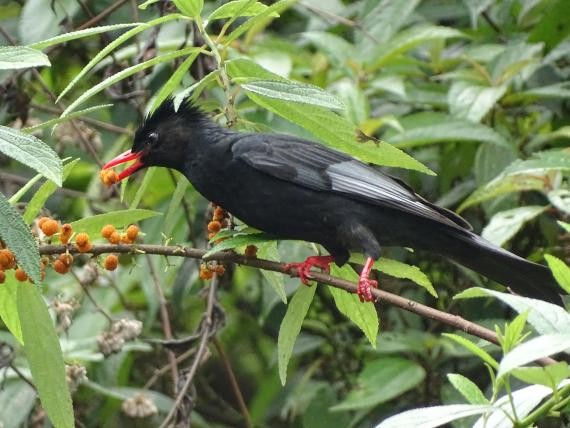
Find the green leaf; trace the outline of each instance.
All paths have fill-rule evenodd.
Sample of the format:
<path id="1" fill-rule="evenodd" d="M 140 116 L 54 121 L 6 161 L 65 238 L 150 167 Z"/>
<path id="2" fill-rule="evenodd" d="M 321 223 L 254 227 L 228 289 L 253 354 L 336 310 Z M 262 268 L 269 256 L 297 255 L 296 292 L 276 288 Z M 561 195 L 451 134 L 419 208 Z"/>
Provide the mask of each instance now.
<path id="1" fill-rule="evenodd" d="M 47 200 L 57 189 L 56 184 L 51 181 L 47 181 L 39 188 L 27 204 L 23 217 L 26 224 L 30 224 L 39 213 L 44 206 Z M 63 181 L 65 181 L 72 169 L 80 159 L 76 159 L 64 166 L 63 171 Z"/>
<path id="2" fill-rule="evenodd" d="M 564 289 L 566 293 L 570 293 L 570 268 L 568 265 L 558 258 L 548 254 L 545 254 L 544 256 L 556 280 L 560 286 Z"/>
<path id="3" fill-rule="evenodd" d="M 139 205 L 144 195 L 154 176 L 157 171 L 157 167 L 150 167 L 144 172 L 144 176 L 142 181 L 138 187 L 134 197 L 129 206 L 129 209 L 136 209 Z"/>
<path id="4" fill-rule="evenodd" d="M 202 48 L 189 47 L 175 51 L 160 55 L 141 63 L 129 67 L 105 79 L 86 91 L 68 106 L 60 116 L 61 118 L 66 117 L 78 106 L 86 101 L 94 95 L 130 76 L 157 64 L 169 61 L 179 57 L 188 55 L 196 51 L 202 51 Z"/>
<path id="5" fill-rule="evenodd" d="M 316 290 L 316 286 L 307 286 L 301 285 L 297 290 L 287 307 L 287 311 L 284 317 L 279 330 L 277 349 L 278 359 L 279 375 L 282 385 L 285 385 L 287 377 L 287 367 L 290 360 L 295 342 L 314 296 Z"/>
<path id="6" fill-rule="evenodd" d="M 163 225 L 163 231 L 166 236 L 170 236 L 171 235 L 175 225 L 175 222 L 180 211 L 181 203 L 186 191 L 189 186 L 188 180 L 183 176 L 179 175 L 177 180 L 177 184 L 175 190 L 170 199 L 170 202 L 164 218 Z"/>
<path id="7" fill-rule="evenodd" d="M 253 233 L 243 234 L 238 233 L 230 238 L 225 239 L 219 243 L 215 245 L 209 250 L 204 254 L 203 258 L 208 258 L 213 254 L 222 251 L 235 248 L 258 243 L 263 243 L 276 240 L 274 236 L 264 233 Z"/>
<path id="8" fill-rule="evenodd" d="M 490 128 L 484 125 L 466 121 L 449 118 L 444 122 L 407 129 L 403 132 L 386 138 L 390 143 L 402 148 L 406 148 L 415 147 L 444 142 L 476 142 L 496 144 L 509 149 L 511 148 L 502 136 Z"/>
<path id="9" fill-rule="evenodd" d="M 397 34 L 386 43 L 378 44 L 372 53 L 361 59 L 368 63 L 371 70 L 377 69 L 391 62 L 394 58 L 407 51 L 419 45 L 438 40 L 444 40 L 450 38 L 466 37 L 463 33 L 457 30 L 448 27 L 425 25 L 427 26 L 414 26 Z"/>
<path id="10" fill-rule="evenodd" d="M 40 258 L 38 250 L 38 245 L 30 230 L 17 210 L 10 205 L 8 201 L 2 193 L 0 193 L 0 237 L 11 251 L 13 252 L 18 264 L 36 284 L 41 284 L 40 269 Z"/>
<path id="11" fill-rule="evenodd" d="M 204 0 L 173 0 L 173 2 L 180 11 L 189 17 L 194 18 L 199 17 L 204 5 Z"/>
<path id="12" fill-rule="evenodd" d="M 409 279 L 427 290 L 431 295 L 437 298 L 438 295 L 429 278 L 416 266 L 411 265 L 395 260 L 386 258 L 382 258 L 375 262 L 374 268 L 379 270 L 381 272 L 400 279 Z"/>
<path id="13" fill-rule="evenodd" d="M 548 207 L 536 206 L 525 206 L 499 212 L 494 214 L 489 223 L 483 230 L 481 236 L 498 246 L 502 246 L 509 240 L 528 222 L 532 220 L 542 213 Z"/>
<path id="14" fill-rule="evenodd" d="M 449 333 L 443 333 L 442 335 L 454 341 L 465 348 L 493 368 L 498 368 L 499 364 L 493 357 L 484 350 L 475 344 L 464 337 Z"/>
<path id="15" fill-rule="evenodd" d="M 464 291 L 455 296 L 454 299 L 485 297 L 493 296 L 499 299 L 511 307 L 519 313 L 528 312 L 528 323 L 532 325 L 539 334 L 564 333 L 570 332 L 570 314 L 565 310 L 557 305 L 552 304 L 544 301 L 500 292 L 479 287 L 475 287 Z"/>
<path id="16" fill-rule="evenodd" d="M 0 285 L 0 317 L 8 329 L 20 344 L 24 344 L 23 340 L 17 304 L 17 295 L 20 282 L 15 279 L 13 270 L 6 271 L 6 279 L 5 283 Z"/>
<path id="17" fill-rule="evenodd" d="M 141 23 L 121 23 L 123 24 L 118 24 L 94 27 L 84 29 L 63 34 L 44 40 L 30 44 L 29 47 L 35 49 L 41 50 L 54 45 L 77 39 L 120 29 L 142 25 Z"/>
<path id="18" fill-rule="evenodd" d="M 498 100 L 502 98 L 508 88 L 504 85 L 496 87 L 487 87 L 463 81 L 458 81 L 453 83 L 449 91 L 448 100 L 451 114 L 460 119 L 465 119 L 474 122 L 480 122 L 487 113 L 494 107 Z"/>
<path id="19" fill-rule="evenodd" d="M 245 83 L 241 83 L 241 87 L 247 91 L 251 92 L 271 98 L 299 103 L 309 104 L 326 108 L 335 109 L 345 109 L 344 104 L 335 96 L 314 85 L 305 84 L 289 81 L 264 80 L 256 79 L 248 79 Z"/>
<path id="20" fill-rule="evenodd" d="M 283 101 L 269 98 L 248 92 L 248 97 L 258 105 L 306 129 L 329 146 L 354 156 L 365 162 L 416 170 L 432 175 L 435 175 L 431 170 L 410 156 L 391 145 L 382 141 L 375 143 L 356 143 L 357 130 L 348 120 L 328 110 L 310 105 L 296 105 Z"/>
<path id="21" fill-rule="evenodd" d="M 41 174 L 37 174 L 31 179 L 15 193 L 9 198 L 9 202 L 11 205 L 15 205 L 43 176 Z"/>
<path id="22" fill-rule="evenodd" d="M 284 277 L 282 273 L 262 269 L 261 272 L 264 277 L 275 291 L 282 301 L 283 303 L 287 304 L 287 298 L 284 286 Z M 273 241 L 271 242 L 257 243 L 258 252 L 257 250 L 257 258 L 279 262 L 281 261 L 277 247 L 277 241 Z"/>
<path id="23" fill-rule="evenodd" d="M 550 203 L 556 208 L 566 214 L 570 214 L 570 190 L 561 188 L 548 192 L 547 196 Z"/>
<path id="24" fill-rule="evenodd" d="M 0 70 L 19 69 L 44 66 L 52 66 L 47 56 L 41 52 L 30 47 L 22 46 L 0 46 Z"/>
<path id="25" fill-rule="evenodd" d="M 454 404 L 450 405 L 445 405 L 421 408 L 405 411 L 396 415 L 386 419 L 376 426 L 376 428 L 395 428 L 410 427 L 433 428 L 441 426 L 453 421 L 464 418 L 489 412 L 493 409 L 491 406 L 460 404 Z"/>
<path id="26" fill-rule="evenodd" d="M 35 170 L 61 187 L 62 181 L 62 164 L 56 152 L 52 150 L 49 146 L 34 136 L 25 134 L 17 130 L 4 126 L 0 126 L 0 152 L 18 161 Z"/>
<path id="27" fill-rule="evenodd" d="M 70 223 L 74 231 L 78 233 L 83 232 L 87 233 L 93 237 L 98 236 L 102 227 L 108 224 L 112 224 L 118 228 L 126 226 L 136 222 L 159 215 L 163 213 L 144 209 L 126 209 L 97 215 L 80 219 L 74 222 Z"/>
<path id="28" fill-rule="evenodd" d="M 255 25 L 259 23 L 268 18 L 273 17 L 280 12 L 291 5 L 297 1 L 295 0 L 280 0 L 268 7 L 263 11 L 240 25 L 227 36 L 224 40 L 224 45 L 228 46 L 231 42 L 239 37 Z"/>
<path id="29" fill-rule="evenodd" d="M 425 370 L 417 363 L 401 358 L 381 358 L 372 361 L 366 362 L 364 368 L 358 377 L 357 384 L 353 390 L 351 390 L 344 401 L 332 407 L 331 410 L 338 411 L 342 411 L 371 408 L 399 396 L 409 390 L 415 387 L 422 382 L 425 377 Z"/>
<path id="30" fill-rule="evenodd" d="M 448 374 L 447 376 L 449 381 L 454 387 L 470 404 L 477 405 L 488 405 L 490 404 L 489 400 L 485 397 L 483 393 L 476 384 L 469 379 L 462 375 L 458 374 Z"/>
<path id="31" fill-rule="evenodd" d="M 152 104 L 150 111 L 152 112 L 162 104 L 174 91 L 178 87 L 184 76 L 187 72 L 200 52 L 201 51 L 196 51 L 191 54 L 185 59 L 162 87 L 155 97 Z"/>
<path id="32" fill-rule="evenodd" d="M 255 16 L 265 11 L 269 7 L 261 3 L 256 2 L 244 8 L 245 5 L 251 1 L 249 0 L 235 0 L 223 4 L 215 10 L 208 16 L 207 21 L 210 22 L 214 20 L 244 16 Z M 279 16 L 275 11 L 268 16 L 275 17 Z"/>
<path id="33" fill-rule="evenodd" d="M 171 14 L 164 16 L 139 25 L 136 27 L 126 32 L 108 44 L 91 59 L 72 80 L 64 89 L 57 98 L 56 102 L 60 100 L 75 84 L 84 78 L 84 77 L 92 68 L 117 47 L 134 36 L 141 32 L 151 28 L 154 26 L 168 22 L 177 19 L 184 18 L 183 15 L 177 14 Z"/>
<path id="34" fill-rule="evenodd" d="M 72 18 L 79 8 L 79 3 L 74 0 L 60 0 L 52 2 L 47 2 L 44 0 L 27 0 L 23 5 L 19 18 L 18 33 L 20 41 L 24 44 L 32 43 L 58 34 L 60 30 L 60 24 L 66 19 Z"/>
<path id="35" fill-rule="evenodd" d="M 23 128 L 21 130 L 23 133 L 30 134 L 37 130 L 56 125 L 60 123 L 69 121 L 71 119 L 83 116 L 89 113 L 103 109 L 112 107 L 114 104 L 102 104 L 104 105 L 99 105 L 80 110 L 70 114 L 65 118 L 55 118 L 39 124 Z"/>
<path id="36" fill-rule="evenodd" d="M 199 97 L 202 92 L 207 86 L 210 83 L 216 80 L 219 75 L 219 71 L 220 70 L 216 69 L 205 76 L 199 81 L 193 84 L 187 88 L 177 93 L 173 100 L 174 109 L 177 111 L 179 107 L 186 99 L 191 93 L 194 100 Z"/>
<path id="37" fill-rule="evenodd" d="M 556 222 L 567 232 L 570 233 L 570 223 L 567 223 L 559 220 L 559 221 Z"/>
<path id="38" fill-rule="evenodd" d="M 364 303 L 360 301 L 357 295 L 332 287 L 328 287 L 334 299 L 337 309 L 359 327 L 375 349 L 379 328 L 379 320 L 375 305 L 370 302 Z M 331 275 L 336 276 L 354 282 L 358 282 L 358 275 L 354 272 L 350 266 L 346 265 L 341 268 L 335 265 L 331 266 Z"/>
<path id="39" fill-rule="evenodd" d="M 17 300 L 25 352 L 36 388 L 42 405 L 53 425 L 58 428 L 74 427 L 74 416 L 71 399 L 66 380 L 66 374 L 64 361 L 58 338 L 51 318 L 38 288 L 32 284 L 24 282 L 19 284 Z"/>
<path id="40" fill-rule="evenodd" d="M 543 335 L 532 339 L 518 346 L 504 356 L 500 364 L 497 376 L 498 378 L 505 375 L 514 369 L 548 356 L 570 349 L 570 333 L 556 333 Z"/>
<path id="41" fill-rule="evenodd" d="M 511 374 L 517 378 L 529 384 L 540 384 L 553 389 L 563 381 L 570 376 L 570 369 L 567 362 L 563 361 L 541 367 L 523 367 L 512 370 Z"/>

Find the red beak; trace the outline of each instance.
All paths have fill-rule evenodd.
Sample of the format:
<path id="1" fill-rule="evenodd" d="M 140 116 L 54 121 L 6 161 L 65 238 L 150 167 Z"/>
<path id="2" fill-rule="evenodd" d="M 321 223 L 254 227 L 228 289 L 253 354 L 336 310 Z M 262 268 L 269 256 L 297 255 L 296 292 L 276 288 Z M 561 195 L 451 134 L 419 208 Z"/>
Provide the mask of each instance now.
<path id="1" fill-rule="evenodd" d="M 110 161 L 103 165 L 102 170 L 105 170 L 117 165 L 133 160 L 136 162 L 134 163 L 121 172 L 120 172 L 118 176 L 120 181 L 129 176 L 138 170 L 145 166 L 140 159 L 144 153 L 143 151 L 137 152 L 133 152 L 129 150 L 119 155 Z"/>

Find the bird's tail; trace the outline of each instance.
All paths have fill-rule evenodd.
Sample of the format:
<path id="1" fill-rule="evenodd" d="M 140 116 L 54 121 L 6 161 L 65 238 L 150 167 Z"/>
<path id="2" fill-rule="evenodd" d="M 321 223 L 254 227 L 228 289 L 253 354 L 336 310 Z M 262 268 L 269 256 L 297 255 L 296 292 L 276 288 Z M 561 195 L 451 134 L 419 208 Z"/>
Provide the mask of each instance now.
<path id="1" fill-rule="evenodd" d="M 476 234 L 466 231 L 458 234 L 456 230 L 447 230 L 437 236 L 444 241 L 438 248 L 444 249 L 444 255 L 473 270 L 509 288 L 514 292 L 524 296 L 544 300 L 562 306 L 563 302 L 560 294 L 562 291 L 556 282 L 550 270 L 545 266 L 528 261 L 493 244 Z"/>

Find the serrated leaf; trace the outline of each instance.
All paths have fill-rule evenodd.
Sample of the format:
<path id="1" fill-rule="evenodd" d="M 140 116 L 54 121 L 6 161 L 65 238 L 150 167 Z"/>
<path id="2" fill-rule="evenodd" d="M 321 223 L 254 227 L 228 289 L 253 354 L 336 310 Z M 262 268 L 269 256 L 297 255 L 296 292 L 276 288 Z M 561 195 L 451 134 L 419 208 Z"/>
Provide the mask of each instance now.
<path id="1" fill-rule="evenodd" d="M 255 2 L 247 7 L 243 7 L 251 0 L 234 0 L 221 5 L 208 16 L 207 21 L 210 22 L 219 19 L 232 18 L 242 16 L 255 16 L 265 11 L 269 7 L 259 2 Z M 274 12 L 268 16 L 276 17 L 280 16 L 275 12 Z"/>
<path id="2" fill-rule="evenodd" d="M 17 299 L 18 287 L 20 282 L 15 279 L 13 270 L 5 271 L 6 277 L 5 283 L 0 285 L 0 317 L 12 335 L 17 339 L 20 344 L 24 344 L 23 340 L 19 316 L 18 312 Z"/>
<path id="3" fill-rule="evenodd" d="M 316 286 L 309 286 L 300 285 L 287 307 L 287 311 L 282 321 L 279 331 L 277 348 L 279 375 L 282 385 L 285 385 L 287 377 L 287 367 L 290 360 L 295 342 L 300 332 L 303 321 L 305 318 L 316 291 Z"/>
<path id="4" fill-rule="evenodd" d="M 184 76 L 191 66 L 200 52 L 196 51 L 188 56 L 178 67 L 168 80 L 164 84 L 155 97 L 152 104 L 151 109 L 150 108 L 151 113 L 163 103 L 173 92 L 179 85 L 182 80 Z"/>
<path id="5" fill-rule="evenodd" d="M 60 116 L 62 118 L 66 117 L 77 107 L 96 94 L 124 79 L 134 74 L 160 63 L 169 61 L 179 57 L 189 55 L 197 50 L 202 52 L 201 48 L 189 47 L 160 55 L 141 63 L 126 68 L 115 74 L 110 76 L 89 89 L 82 94 L 65 109 Z"/>
<path id="6" fill-rule="evenodd" d="M 180 11 L 189 17 L 196 18 L 194 17 L 199 17 L 204 5 L 204 0 L 173 0 L 173 2 Z"/>
<path id="7" fill-rule="evenodd" d="M 540 215 L 548 207 L 536 206 L 525 206 L 499 212 L 494 214 L 489 223 L 483 230 L 481 236 L 498 246 L 502 246 L 509 240 L 528 222 Z"/>
<path id="8" fill-rule="evenodd" d="M 442 335 L 454 341 L 478 357 L 485 362 L 490 366 L 494 368 L 498 368 L 499 364 L 493 357 L 484 350 L 472 342 L 465 338 L 461 336 L 454 334 L 447 333 L 443 333 Z"/>
<path id="9" fill-rule="evenodd" d="M 542 334 L 563 333 L 570 331 L 570 315 L 562 308 L 556 305 L 541 300 L 504 293 L 479 287 L 473 287 L 458 294 L 453 298 L 457 299 L 483 297 L 496 297 L 511 307 L 519 313 L 528 312 L 528 323 L 532 325 L 538 333 Z"/>
<path id="10" fill-rule="evenodd" d="M 23 216 L 24 221 L 29 225 L 39 213 L 44 206 L 47 199 L 58 189 L 55 183 L 51 181 L 47 181 L 37 190 L 26 206 Z M 73 168 L 80 159 L 76 159 L 68 163 L 63 168 L 63 182 L 67 178 Z"/>
<path id="11" fill-rule="evenodd" d="M 37 287 L 27 282 L 19 283 L 17 301 L 25 352 L 36 388 L 42 405 L 53 425 L 59 428 L 74 427 L 74 414 L 70 395 L 66 380 L 66 374 L 64 361 L 58 338 L 51 318 L 45 303 Z"/>
<path id="12" fill-rule="evenodd" d="M 358 377 L 357 384 L 348 394 L 345 400 L 330 409 L 334 411 L 342 411 L 371 408 L 379 404 L 390 400 L 397 397 L 421 383 L 425 377 L 425 370 L 418 364 L 412 361 L 401 358 L 382 358 L 366 362 L 364 368 Z"/>
<path id="13" fill-rule="evenodd" d="M 17 130 L 4 126 L 0 126 L 0 152 L 16 160 L 33 169 L 51 180 L 59 186 L 62 184 L 62 163 L 56 152 L 52 150 L 49 146 L 34 136 L 25 134 Z"/>
<path id="14" fill-rule="evenodd" d="M 143 23 L 121 23 L 123 24 L 118 24 L 94 27 L 62 34 L 54 37 L 30 44 L 29 47 L 40 50 L 54 45 L 81 38 L 116 30 L 140 25 Z"/>
<path id="15" fill-rule="evenodd" d="M 497 377 L 504 376 L 514 369 L 535 361 L 541 358 L 547 357 L 563 351 L 570 350 L 570 333 L 556 333 L 538 336 L 518 346 L 504 356 L 500 364 Z"/>
<path id="16" fill-rule="evenodd" d="M 463 81 L 457 81 L 452 84 L 448 94 L 448 100 L 451 114 L 460 119 L 464 119 L 478 123 L 492 109 L 499 99 L 503 97 L 507 89 L 506 85 L 494 87 L 483 86 Z"/>
<path id="17" fill-rule="evenodd" d="M 421 408 L 405 411 L 394 416 L 388 418 L 376 426 L 376 428 L 400 428 L 405 427 L 428 428 L 433 428 L 441 426 L 453 421 L 472 416 L 486 413 L 492 410 L 491 406 L 459 404 L 453 404 L 451 405 L 445 405 Z"/>
<path id="18" fill-rule="evenodd" d="M 382 258 L 375 262 L 375 268 L 382 272 L 394 277 L 402 279 L 408 279 L 423 287 L 433 296 L 437 298 L 438 295 L 429 278 L 416 266 L 411 265 L 395 260 L 386 258 Z"/>
<path id="19" fill-rule="evenodd" d="M 0 70 L 20 69 L 25 68 L 45 66 L 52 66 L 47 56 L 38 50 L 25 46 L 0 46 Z"/>
<path id="20" fill-rule="evenodd" d="M 40 269 L 40 258 L 38 250 L 38 245 L 30 230 L 17 210 L 10 205 L 8 201 L 2 193 L 0 193 L 0 237 L 15 256 L 18 264 L 36 284 L 41 284 Z"/>
<path id="21" fill-rule="evenodd" d="M 375 349 L 377 340 L 379 328 L 379 320 L 375 305 L 361 302 L 356 294 L 332 287 L 328 287 L 333 297 L 338 310 L 360 328 Z M 354 272 L 350 266 L 346 265 L 341 268 L 335 265 L 331 266 L 331 275 L 336 276 L 354 282 L 358 282 L 358 275 Z"/>
<path id="22" fill-rule="evenodd" d="M 444 122 L 407 129 L 404 132 L 385 138 L 391 143 L 399 147 L 409 148 L 444 142 L 476 142 L 496 144 L 503 147 L 510 149 L 510 147 L 503 137 L 492 129 L 484 125 L 466 121 L 450 118 Z"/>
<path id="23" fill-rule="evenodd" d="M 287 298 L 284 286 L 284 277 L 282 273 L 262 269 L 261 272 L 264 277 L 275 291 L 283 303 L 287 304 Z M 261 259 L 272 260 L 270 261 L 280 262 L 280 258 L 277 246 L 277 240 L 272 242 L 257 243 L 257 257 Z"/>
<path id="24" fill-rule="evenodd" d="M 316 86 L 289 81 L 264 80 L 258 79 L 248 79 L 245 83 L 241 83 L 241 87 L 248 91 L 271 98 L 299 103 L 309 104 L 326 108 L 335 109 L 344 109 L 345 107 L 341 101 L 333 95 Z"/>
<path id="25" fill-rule="evenodd" d="M 523 367 L 512 370 L 510 374 L 526 383 L 543 385 L 553 389 L 561 382 L 570 376 L 570 369 L 567 362 L 563 361 L 541 367 Z"/>
<path id="26" fill-rule="evenodd" d="M 83 232 L 87 233 L 93 237 L 99 236 L 102 227 L 108 224 L 112 224 L 119 228 L 159 215 L 163 213 L 144 209 L 129 209 L 127 210 L 122 210 L 106 213 L 84 218 L 71 223 L 74 232 Z"/>
<path id="27" fill-rule="evenodd" d="M 476 384 L 469 379 L 462 375 L 458 374 L 448 374 L 447 376 L 449 381 L 454 387 L 470 404 L 477 405 L 488 405 L 490 404 L 489 400 L 485 397 L 483 393 Z"/>
<path id="28" fill-rule="evenodd" d="M 545 254 L 544 256 L 555 278 L 558 283 L 566 292 L 566 293 L 570 293 L 570 267 L 560 259 L 551 255 Z"/>
<path id="29" fill-rule="evenodd" d="M 419 45 L 436 40 L 444 40 L 450 38 L 466 37 L 463 33 L 457 30 L 448 27 L 427 25 L 425 26 L 414 26 L 397 34 L 386 43 L 377 45 L 373 52 L 361 59 L 368 63 L 371 70 L 374 70 L 387 64 L 399 55 Z"/>

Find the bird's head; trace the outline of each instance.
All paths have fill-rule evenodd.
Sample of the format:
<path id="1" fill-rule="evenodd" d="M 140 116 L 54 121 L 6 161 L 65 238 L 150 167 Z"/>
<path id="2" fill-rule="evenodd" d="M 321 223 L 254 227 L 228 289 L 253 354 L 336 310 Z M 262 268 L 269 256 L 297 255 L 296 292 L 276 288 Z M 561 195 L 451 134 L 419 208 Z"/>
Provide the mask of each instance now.
<path id="1" fill-rule="evenodd" d="M 209 122 L 206 116 L 196 107 L 190 103 L 184 102 L 175 110 L 173 100 L 167 100 L 145 119 L 135 133 L 134 142 L 131 149 L 119 155 L 105 164 L 102 169 L 105 170 L 130 161 L 135 161 L 118 175 L 119 181 L 131 175 L 138 170 L 146 167 L 157 166 L 180 169 L 184 160 L 185 152 L 202 125 Z"/>

